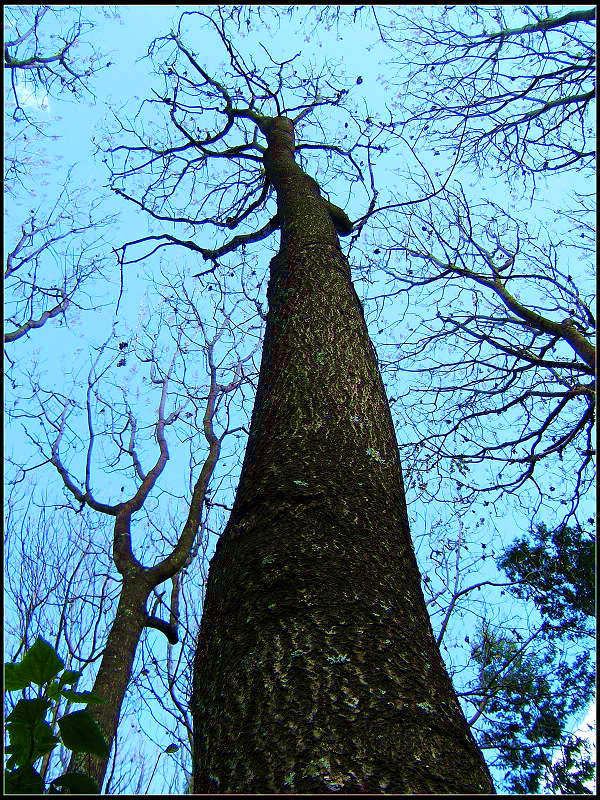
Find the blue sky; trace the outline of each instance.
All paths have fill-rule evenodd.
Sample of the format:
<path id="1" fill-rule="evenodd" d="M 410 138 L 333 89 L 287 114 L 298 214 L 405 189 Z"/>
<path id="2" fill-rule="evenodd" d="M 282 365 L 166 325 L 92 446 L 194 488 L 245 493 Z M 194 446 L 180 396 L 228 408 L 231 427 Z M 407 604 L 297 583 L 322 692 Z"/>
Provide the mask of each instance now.
<path id="1" fill-rule="evenodd" d="M 118 18 L 104 18 L 99 12 L 100 7 L 87 7 L 99 24 L 91 37 L 111 65 L 99 73 L 91 82 L 97 99 L 77 104 L 34 95 L 29 98 L 30 109 L 51 119 L 51 133 L 58 138 L 44 143 L 48 162 L 34 195 L 6 207 L 6 241 L 17 230 L 23 211 L 50 202 L 68 168 L 72 166 L 72 183 L 103 195 L 106 209 L 119 215 L 107 234 L 107 248 L 119 246 L 123 241 L 147 234 L 153 227 L 131 205 L 103 191 L 108 176 L 100 158 L 92 159 L 92 137 L 102 142 L 105 126 L 114 127 L 112 110 L 120 109 L 131 118 L 154 87 L 160 91 L 160 81 L 151 75 L 149 61 L 143 58 L 152 39 L 167 32 L 186 6 L 118 6 Z M 74 378 L 81 389 L 90 364 L 89 347 L 105 340 L 114 322 L 116 336 L 128 339 L 142 320 L 148 321 L 156 311 L 157 299 L 145 283 L 145 265 L 130 265 L 125 276 L 125 290 L 116 321 L 115 310 L 119 287 L 119 274 L 116 265 L 107 270 L 107 279 L 94 287 L 93 301 L 102 300 L 103 308 L 71 315 L 69 327 L 48 324 L 40 335 L 18 343 L 20 364 L 34 364 L 42 380 L 53 383 L 58 375 Z M 254 53 L 259 64 L 265 56 L 258 43 L 262 42 L 274 58 L 283 58 L 299 51 L 302 63 L 322 63 L 324 56 L 340 63 L 338 68 L 352 83 L 358 75 L 364 80 L 352 88 L 352 96 L 358 107 L 378 108 L 381 115 L 393 101 L 382 79 L 384 53 L 374 34 L 368 36 L 353 29 L 322 31 L 321 37 L 309 34 L 295 22 L 283 19 L 281 29 L 269 35 L 250 35 L 239 42 L 240 51 Z M 428 532 L 436 524 L 453 527 L 440 508 L 414 502 L 411 510 L 415 547 L 427 573 Z M 472 174 L 462 173 L 461 178 L 473 197 L 493 198 L 515 211 L 527 209 L 528 201 L 521 198 L 516 186 L 512 191 L 498 182 L 480 181 Z M 508 544 L 516 532 L 526 530 L 527 520 L 516 507 L 502 508 L 488 531 L 481 527 L 476 535 L 490 542 Z M 226 57 L 215 36 L 197 32 L 193 44 L 206 69 L 217 75 Z M 171 460 L 164 475 L 165 482 L 181 480 L 181 475 L 189 473 L 189 458 L 185 448 L 178 449 L 173 440 Z M 344 187 L 333 186 L 332 200 L 344 206 L 352 218 L 364 212 L 364 199 L 358 191 L 350 197 Z M 547 181 L 543 201 L 552 207 L 563 193 L 577 188 L 572 175 Z M 7 425 L 6 456 L 32 451 L 19 426 Z M 47 467 L 28 475 L 29 485 L 38 492 L 47 486 L 50 494 L 57 493 L 57 475 Z M 383 180 L 395 181 L 396 153 L 380 160 L 379 173 Z M 177 260 L 191 277 L 199 263 L 187 253 L 177 253 Z M 477 579 L 498 579 L 498 574 L 488 560 L 485 570 L 479 561 Z M 376 295 L 377 287 L 357 282 L 357 290 L 362 297 Z M 129 388 L 137 380 L 131 362 L 121 376 Z M 474 619 L 468 618 L 458 626 L 456 636 L 473 630 Z M 157 792 L 164 790 L 160 769 L 153 779 L 151 790 Z M 263 251 L 256 256 L 263 270 L 269 259 Z M 191 291 L 199 286 L 191 278 L 185 283 Z M 393 318 L 398 309 L 391 305 L 386 316 Z M 276 237 L 270 238 L 268 248 L 277 248 Z M 207 314 L 209 300 L 198 300 Z M 206 247 L 214 245 L 199 238 L 198 243 Z M 410 310 L 418 320 L 418 307 Z M 234 487 L 235 477 L 225 480 Z M 144 716 L 141 728 L 149 726 Z M 443 654 L 452 661 L 451 651 Z"/>

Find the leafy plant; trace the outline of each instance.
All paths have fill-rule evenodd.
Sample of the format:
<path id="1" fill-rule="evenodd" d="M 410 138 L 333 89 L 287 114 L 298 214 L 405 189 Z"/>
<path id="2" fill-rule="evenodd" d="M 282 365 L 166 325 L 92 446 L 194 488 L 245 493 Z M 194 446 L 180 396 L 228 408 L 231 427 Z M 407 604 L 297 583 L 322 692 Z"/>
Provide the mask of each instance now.
<path id="1" fill-rule="evenodd" d="M 91 704 L 104 703 L 103 699 L 87 691 L 77 692 L 74 688 L 82 673 L 64 669 L 64 663 L 51 645 L 40 636 L 19 662 L 5 664 L 5 691 L 22 691 L 23 695 L 6 718 L 6 725 L 9 741 L 6 752 L 9 756 L 5 766 L 5 791 L 9 794 L 40 794 L 45 792 L 44 779 L 34 766 L 39 759 L 51 752 L 57 744 L 62 743 L 67 749 L 107 757 L 109 748 L 100 728 L 86 709 L 66 714 L 57 720 L 58 736 L 46 719 L 47 714 L 63 698 L 71 702 Z M 82 772 L 68 772 L 50 781 L 48 793 L 100 794 L 97 782 Z M 38 687 L 37 697 L 31 699 L 26 696 L 33 683 Z"/>

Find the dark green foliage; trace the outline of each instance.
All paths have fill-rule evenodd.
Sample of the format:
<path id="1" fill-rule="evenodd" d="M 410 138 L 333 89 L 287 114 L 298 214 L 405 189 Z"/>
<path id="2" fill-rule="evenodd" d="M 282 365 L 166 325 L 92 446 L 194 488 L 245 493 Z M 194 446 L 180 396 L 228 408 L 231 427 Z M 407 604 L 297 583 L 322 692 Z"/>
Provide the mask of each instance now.
<path id="1" fill-rule="evenodd" d="M 585 742 L 566 733 L 570 716 L 585 709 L 594 694 L 594 668 L 587 653 L 582 653 L 571 663 L 559 661 L 557 649 L 545 638 L 536 640 L 536 653 L 518 653 L 523 644 L 506 636 L 493 634 L 484 626 L 480 635 L 480 645 L 473 653 L 475 661 L 480 664 L 480 685 L 485 688 L 481 693 L 490 698 L 485 706 L 486 727 L 478 739 L 483 749 L 496 751 L 495 767 L 504 767 L 507 790 L 517 793 L 539 793 L 544 776 L 560 785 L 577 783 L 575 775 L 569 773 L 569 765 L 574 759 L 580 761 L 583 780 L 589 779 L 589 768 L 594 769 L 582 751 Z M 560 748 L 569 755 L 564 764 L 552 763 L 553 754 Z M 579 781 L 577 793 L 590 793 Z M 511 659 L 509 666 L 501 669 Z"/>
<path id="2" fill-rule="evenodd" d="M 593 617 L 595 613 L 595 537 L 582 530 L 564 526 L 551 532 L 544 524 L 538 525 L 533 535 L 533 544 L 524 538 L 518 540 L 499 558 L 498 563 L 511 580 L 524 581 L 510 590 L 515 596 L 532 601 L 544 617 L 551 622 L 555 632 L 561 635 L 578 635 L 587 622 L 586 617 Z"/>
<path id="3" fill-rule="evenodd" d="M 585 742 L 578 737 L 571 737 L 562 747 L 561 758 L 553 767 L 550 784 L 553 794 L 593 794 L 590 790 L 586 788 L 584 784 L 593 780 L 595 776 L 595 764 L 590 760 L 588 751 Z"/>
<path id="4" fill-rule="evenodd" d="M 35 762 L 50 752 L 59 743 L 74 751 L 97 754 L 104 757 L 108 756 L 108 747 L 99 727 L 87 711 L 78 711 L 67 714 L 58 719 L 60 737 L 55 735 L 51 725 L 46 720 L 46 714 L 63 697 L 71 702 L 102 703 L 102 699 L 89 692 L 78 692 L 63 687 L 74 686 L 81 674 L 66 669 L 59 675 L 65 664 L 53 649 L 43 638 L 38 638 L 34 645 L 26 652 L 21 662 L 5 664 L 5 690 L 10 691 L 23 691 L 23 695 L 6 718 L 9 741 L 6 751 L 8 756 L 5 775 L 5 792 L 11 794 L 40 794 L 44 792 L 44 780 L 34 767 Z M 86 794 L 99 794 L 97 784 L 84 774 L 72 772 L 53 780 L 48 788 L 49 793 L 62 793 L 66 789 L 73 793 Z M 25 695 L 32 683 L 39 686 L 38 697 L 28 699 Z"/>
<path id="5" fill-rule="evenodd" d="M 6 794 L 42 794 L 44 789 L 43 781 L 40 775 L 33 768 L 30 764 L 23 767 L 19 767 L 11 771 L 5 772 L 5 783 L 4 788 Z"/>
<path id="6" fill-rule="evenodd" d="M 109 751 L 99 726 L 95 723 L 90 725 L 91 718 L 87 711 L 81 710 L 64 716 L 58 720 L 58 725 L 64 745 L 73 751 L 91 753 L 103 757 L 108 757 Z"/>
<path id="7" fill-rule="evenodd" d="M 53 736 L 50 727 L 44 722 L 45 714 L 50 705 L 47 699 L 43 698 L 34 700 L 20 699 L 12 711 L 7 717 L 7 727 L 10 743 L 5 751 L 11 754 L 7 763 L 8 767 L 28 765 L 47 753 L 58 743 L 59 739 Z"/>
<path id="8" fill-rule="evenodd" d="M 552 531 L 539 524 L 531 542 L 524 538 L 516 541 L 498 560 L 499 565 L 515 583 L 508 591 L 515 596 L 534 604 L 542 617 L 543 627 L 527 648 L 515 630 L 511 636 L 506 626 L 494 632 L 486 622 L 482 626 L 472 655 L 478 665 L 482 701 L 487 698 L 483 717 L 487 722 L 478 737 L 482 749 L 495 752 L 494 767 L 503 768 L 506 790 L 518 793 L 536 793 L 551 787 L 555 793 L 590 794 L 584 783 L 594 777 L 595 770 L 585 740 L 568 732 L 573 717 L 585 710 L 594 696 L 595 670 L 593 654 L 580 644 L 593 633 L 595 564 L 595 537 L 580 529 L 565 527 Z"/>
<path id="9" fill-rule="evenodd" d="M 84 773 L 80 772 L 69 772 L 51 781 L 49 789 L 49 794 L 58 793 L 63 794 L 67 792 L 73 794 L 98 794 L 98 785 L 96 781 Z"/>

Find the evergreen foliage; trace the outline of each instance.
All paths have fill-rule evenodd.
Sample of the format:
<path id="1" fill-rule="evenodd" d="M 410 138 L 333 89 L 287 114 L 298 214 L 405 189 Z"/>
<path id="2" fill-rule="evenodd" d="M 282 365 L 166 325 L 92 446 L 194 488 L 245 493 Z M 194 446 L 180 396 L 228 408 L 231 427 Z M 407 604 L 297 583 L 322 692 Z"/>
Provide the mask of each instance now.
<path id="1" fill-rule="evenodd" d="M 582 633 L 591 617 L 595 616 L 595 537 L 581 529 L 565 526 L 550 531 L 545 524 L 539 524 L 534 531 L 532 544 L 525 538 L 516 541 L 499 559 L 498 563 L 511 580 L 523 581 L 510 590 L 513 595 L 533 602 L 541 613 L 551 624 L 557 634 L 572 637 Z"/>
<path id="2" fill-rule="evenodd" d="M 483 749 L 496 751 L 494 766 L 504 768 L 506 790 L 516 793 L 537 793 L 551 789 L 553 793 L 592 794 L 585 784 L 594 778 L 595 770 L 587 741 L 568 731 L 573 717 L 580 716 L 594 697 L 595 663 L 589 648 L 579 646 L 574 656 L 572 647 L 593 634 L 595 566 L 595 537 L 581 530 L 564 526 L 553 531 L 539 524 L 530 543 L 525 537 L 515 541 L 498 559 L 499 565 L 515 583 L 508 591 L 516 597 L 533 603 L 542 617 L 542 629 L 526 648 L 517 632 L 507 627 L 499 634 L 486 622 L 482 624 L 472 657 L 479 666 L 479 677 L 486 724 L 478 740 Z"/>

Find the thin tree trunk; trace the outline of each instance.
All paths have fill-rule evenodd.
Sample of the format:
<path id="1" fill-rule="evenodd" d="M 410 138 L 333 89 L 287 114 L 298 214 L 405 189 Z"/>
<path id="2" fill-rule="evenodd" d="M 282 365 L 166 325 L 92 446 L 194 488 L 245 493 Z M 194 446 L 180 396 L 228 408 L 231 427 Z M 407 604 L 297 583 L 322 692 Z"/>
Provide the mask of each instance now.
<path id="1" fill-rule="evenodd" d="M 282 239 L 280 252 L 271 262 L 268 315 L 259 382 L 245 457 L 233 511 L 211 563 L 195 661 L 192 706 L 194 722 L 194 792 L 269 793 L 387 792 L 402 793 L 493 793 L 491 777 L 462 712 L 433 637 L 410 536 L 398 449 L 389 406 L 357 295 L 329 211 L 316 183 L 295 164 L 292 121 L 277 117 L 264 127 L 268 142 L 264 168 L 277 193 Z"/>
<path id="2" fill-rule="evenodd" d="M 87 709 L 101 728 L 108 743 L 112 745 L 118 724 L 122 702 L 129 683 L 136 650 L 143 629 L 147 622 L 145 606 L 151 587 L 143 580 L 143 576 L 137 574 L 130 581 L 124 580 L 115 619 L 109 633 L 106 646 L 92 691 L 107 702 L 103 704 L 89 705 Z M 73 753 L 69 766 L 69 771 L 77 770 L 82 771 L 96 780 L 101 788 L 105 774 L 108 760 L 93 755 Z"/>
<path id="3" fill-rule="evenodd" d="M 172 595 L 170 622 L 146 613 L 146 602 L 153 588 L 176 575 L 191 562 L 195 540 L 199 529 L 205 494 L 220 453 L 221 441 L 214 433 L 212 422 L 218 395 L 215 370 L 213 369 L 203 424 L 205 437 L 209 445 L 209 450 L 194 487 L 187 518 L 175 546 L 163 560 L 151 567 L 145 567 L 134 557 L 131 538 L 131 515 L 141 509 L 168 459 L 168 449 L 165 437 L 164 401 L 166 396 L 166 383 L 164 385 L 156 433 L 160 448 L 160 455 L 155 465 L 145 476 L 133 497 L 127 502 L 111 507 L 91 500 L 88 494 L 84 498 L 74 485 L 58 458 L 58 443 L 55 444 L 54 461 L 67 487 L 81 500 L 85 500 L 97 510 L 114 515 L 113 557 L 116 568 L 124 578 L 117 610 L 92 691 L 106 701 L 101 705 L 91 704 L 86 708 L 100 726 L 110 747 L 116 735 L 122 703 L 128 686 L 136 650 L 144 627 L 152 627 L 163 633 L 172 645 L 177 643 L 177 597 Z M 96 780 L 101 789 L 109 760 L 91 755 L 78 754 L 74 752 L 69 764 L 69 771 L 83 771 Z"/>

